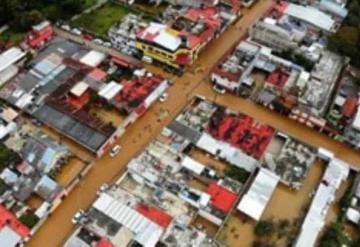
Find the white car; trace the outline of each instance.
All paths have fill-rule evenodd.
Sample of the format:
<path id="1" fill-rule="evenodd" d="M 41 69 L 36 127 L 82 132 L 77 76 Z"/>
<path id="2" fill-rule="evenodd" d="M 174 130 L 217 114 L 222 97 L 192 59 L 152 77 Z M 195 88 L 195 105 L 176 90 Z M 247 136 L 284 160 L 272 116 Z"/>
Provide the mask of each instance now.
<path id="1" fill-rule="evenodd" d="M 66 31 L 71 31 L 71 27 L 68 25 L 61 25 L 61 29 L 65 30 Z"/>
<path id="2" fill-rule="evenodd" d="M 122 148 L 120 145 L 115 145 L 110 151 L 109 155 L 111 156 L 109 157 L 114 157 L 118 155 Z"/>
<path id="3" fill-rule="evenodd" d="M 77 224 L 81 222 L 82 217 L 84 216 L 85 212 L 85 211 L 81 209 L 77 212 L 75 212 L 77 213 L 73 216 L 72 221 L 73 224 Z"/>
<path id="4" fill-rule="evenodd" d="M 82 35 L 82 31 L 76 28 L 74 28 L 70 31 L 74 34 L 77 35 Z"/>
<path id="5" fill-rule="evenodd" d="M 218 93 L 221 94 L 225 94 L 226 93 L 226 89 L 220 86 L 215 84 L 213 87 L 213 90 Z"/>
<path id="6" fill-rule="evenodd" d="M 112 46 L 113 45 L 109 42 L 104 42 L 103 45 L 104 46 L 108 48 L 111 48 Z"/>
<path id="7" fill-rule="evenodd" d="M 168 93 L 164 92 L 166 93 L 164 93 L 159 97 L 159 101 L 162 103 L 164 103 L 168 98 Z"/>
<path id="8" fill-rule="evenodd" d="M 104 43 L 103 40 L 99 39 L 94 39 L 92 42 L 96 44 L 101 45 Z"/>

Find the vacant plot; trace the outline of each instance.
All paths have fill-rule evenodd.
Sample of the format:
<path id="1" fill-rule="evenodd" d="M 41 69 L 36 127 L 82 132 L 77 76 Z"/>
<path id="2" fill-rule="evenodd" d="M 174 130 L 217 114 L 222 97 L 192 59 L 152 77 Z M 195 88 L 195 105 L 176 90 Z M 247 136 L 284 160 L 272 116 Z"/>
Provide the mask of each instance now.
<path id="1" fill-rule="evenodd" d="M 84 14 L 74 21 L 74 25 L 83 28 L 88 31 L 101 35 L 105 35 L 111 26 L 115 23 L 119 21 L 126 15 L 131 11 L 128 7 L 120 5 L 113 3 L 109 3 L 95 10 L 90 13 Z"/>

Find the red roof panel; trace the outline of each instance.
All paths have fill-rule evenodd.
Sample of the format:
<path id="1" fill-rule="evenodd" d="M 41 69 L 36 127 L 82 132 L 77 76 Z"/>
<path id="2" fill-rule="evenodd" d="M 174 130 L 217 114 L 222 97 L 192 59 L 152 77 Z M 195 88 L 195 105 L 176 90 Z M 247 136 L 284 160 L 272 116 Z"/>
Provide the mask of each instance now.
<path id="1" fill-rule="evenodd" d="M 224 212 L 224 213 L 228 213 L 232 208 L 237 198 L 237 195 L 231 191 L 215 183 L 211 183 L 213 184 L 210 184 L 207 190 L 207 193 L 211 196 L 212 206 Z"/>
<path id="2" fill-rule="evenodd" d="M 29 235 L 30 231 L 30 229 L 19 221 L 14 214 L 5 208 L 4 206 L 0 205 L 0 229 L 1 229 L 6 226 L 8 226 L 23 238 L 27 237 Z"/>
<path id="3" fill-rule="evenodd" d="M 171 223 L 172 219 L 172 217 L 160 209 L 153 207 L 151 207 L 141 203 L 137 205 L 136 210 L 138 212 L 150 220 L 159 225 L 165 228 L 167 228 L 170 223 Z"/>

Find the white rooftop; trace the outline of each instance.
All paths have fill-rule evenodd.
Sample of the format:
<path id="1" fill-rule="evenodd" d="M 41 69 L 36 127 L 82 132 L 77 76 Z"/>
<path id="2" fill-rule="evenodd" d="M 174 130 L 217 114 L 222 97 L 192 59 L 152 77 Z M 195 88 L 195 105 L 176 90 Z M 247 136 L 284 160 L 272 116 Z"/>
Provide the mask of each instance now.
<path id="1" fill-rule="evenodd" d="M 149 39 L 146 37 L 153 36 L 154 36 L 153 40 L 150 40 L 172 51 L 175 51 L 181 44 L 181 40 L 178 36 L 174 35 L 167 31 L 167 26 L 162 24 L 152 22 L 144 31 L 141 37 L 144 39 Z"/>
<path id="2" fill-rule="evenodd" d="M 122 89 L 124 87 L 120 84 L 114 81 L 111 81 L 111 82 L 105 85 L 99 92 L 99 96 L 100 96 L 108 100 L 110 100 L 115 97 L 115 95 L 119 93 Z"/>
<path id="3" fill-rule="evenodd" d="M 295 247 L 300 247 L 315 246 L 316 241 L 320 232 L 325 224 L 326 217 L 328 210 L 335 198 L 335 194 L 337 190 L 340 185 L 347 177 L 349 173 L 349 166 L 344 162 L 335 158 L 333 158 L 329 163 L 327 168 L 323 176 L 322 181 L 317 190 L 305 219 L 302 225 L 300 233 L 296 242 Z"/>
<path id="4" fill-rule="evenodd" d="M 253 158 L 242 152 L 242 151 L 228 143 L 221 141 L 217 140 L 208 134 L 204 132 L 201 137 L 197 143 L 196 142 L 196 146 L 202 149 L 215 156 L 219 156 L 233 165 L 243 168 L 250 172 L 254 170 L 258 162 Z"/>
<path id="5" fill-rule="evenodd" d="M 270 171 L 261 167 L 256 177 L 251 186 L 240 202 L 237 207 L 238 210 L 244 213 L 255 220 L 259 220 L 261 218 L 262 214 L 272 195 L 279 181 L 279 177 Z"/>
<path id="6" fill-rule="evenodd" d="M 21 236 L 19 235 L 9 227 L 8 226 L 4 226 L 0 231 L 0 240 L 1 246 L 6 247 L 15 247 L 21 240 Z"/>
<path id="7" fill-rule="evenodd" d="M 14 47 L 7 50 L 0 54 L 0 72 L 6 69 L 13 64 L 21 59 L 25 56 L 25 54 L 20 48 Z"/>
<path id="8" fill-rule="evenodd" d="M 81 58 L 80 62 L 91 67 L 96 67 L 101 64 L 101 63 L 106 57 L 107 56 L 103 53 L 93 50 L 91 50 L 85 55 Z"/>
<path id="9" fill-rule="evenodd" d="M 74 95 L 78 97 L 79 97 L 84 94 L 89 87 L 90 86 L 86 83 L 82 81 L 79 82 L 73 86 L 70 92 Z"/>
<path id="10" fill-rule="evenodd" d="M 304 6 L 290 3 L 286 9 L 285 8 L 285 13 L 288 15 L 301 20 L 309 23 L 323 30 L 328 31 L 332 31 L 333 28 L 335 24 L 335 22 L 331 17 L 330 15 L 326 14 L 318 9 L 311 6 Z"/>
<path id="11" fill-rule="evenodd" d="M 205 168 L 205 166 L 198 162 L 187 156 L 182 160 L 182 166 L 198 175 L 200 175 L 203 171 Z"/>
<path id="12" fill-rule="evenodd" d="M 104 193 L 94 202 L 93 207 L 106 215 L 128 229 L 135 234 L 134 240 L 141 244 L 145 247 L 155 247 L 164 231 L 164 229 L 144 216 L 128 206 L 123 204 L 121 201 L 117 200 L 109 195 Z"/>

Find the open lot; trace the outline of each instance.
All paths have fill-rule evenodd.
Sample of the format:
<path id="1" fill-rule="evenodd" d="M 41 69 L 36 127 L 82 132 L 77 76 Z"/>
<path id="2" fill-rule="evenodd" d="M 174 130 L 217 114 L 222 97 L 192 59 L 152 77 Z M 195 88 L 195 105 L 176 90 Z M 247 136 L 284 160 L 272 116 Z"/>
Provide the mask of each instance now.
<path id="1" fill-rule="evenodd" d="M 130 9 L 124 6 L 118 4 L 112 3 L 108 3 L 103 6 L 87 14 L 84 14 L 74 21 L 74 25 L 85 29 L 91 32 L 101 35 L 105 35 L 109 28 L 116 22 L 120 21 L 124 16 L 130 12 Z"/>

